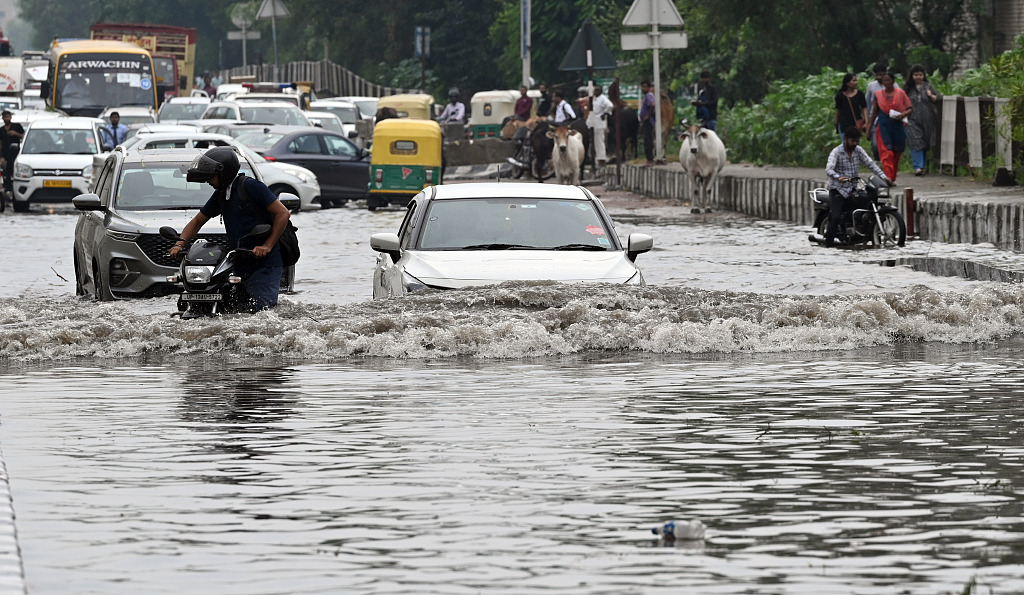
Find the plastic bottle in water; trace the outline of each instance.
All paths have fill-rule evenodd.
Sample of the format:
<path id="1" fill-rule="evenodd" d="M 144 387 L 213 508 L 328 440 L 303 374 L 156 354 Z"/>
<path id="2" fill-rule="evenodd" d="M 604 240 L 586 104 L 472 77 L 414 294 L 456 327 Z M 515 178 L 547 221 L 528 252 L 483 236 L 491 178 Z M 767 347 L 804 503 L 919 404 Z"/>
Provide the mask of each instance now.
<path id="1" fill-rule="evenodd" d="M 669 521 L 658 527 L 652 529 L 652 534 L 661 535 L 666 539 L 689 540 L 702 540 L 704 537 L 706 527 L 702 521 L 695 519 L 687 521 Z"/>

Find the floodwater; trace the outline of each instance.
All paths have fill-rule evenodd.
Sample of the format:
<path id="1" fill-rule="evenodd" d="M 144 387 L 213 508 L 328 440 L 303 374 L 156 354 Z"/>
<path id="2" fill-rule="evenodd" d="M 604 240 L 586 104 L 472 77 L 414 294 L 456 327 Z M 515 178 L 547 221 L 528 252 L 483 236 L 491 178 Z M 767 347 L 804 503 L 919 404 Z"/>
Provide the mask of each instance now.
<path id="1" fill-rule="evenodd" d="M 0 446 L 9 482 L 29 593 L 649 593 L 959 593 L 973 583 L 983 593 L 1024 592 L 1024 441 L 1022 426 L 1024 290 L 1017 282 L 1024 258 L 987 247 L 913 243 L 900 250 L 828 250 L 809 244 L 804 226 L 724 215 L 697 217 L 668 208 L 615 212 L 620 236 L 637 230 L 655 236 L 656 251 L 640 256 L 647 288 L 511 285 L 370 302 L 370 232 L 396 230 L 401 213 L 339 209 L 296 216 L 303 247 L 296 292 L 271 313 L 188 321 L 172 318 L 174 298 L 98 304 L 75 298 L 71 248 L 75 216 L 69 211 L 0 217 Z M 665 542 L 650 530 L 675 519 L 699 519 L 706 527 L 704 540 Z"/>

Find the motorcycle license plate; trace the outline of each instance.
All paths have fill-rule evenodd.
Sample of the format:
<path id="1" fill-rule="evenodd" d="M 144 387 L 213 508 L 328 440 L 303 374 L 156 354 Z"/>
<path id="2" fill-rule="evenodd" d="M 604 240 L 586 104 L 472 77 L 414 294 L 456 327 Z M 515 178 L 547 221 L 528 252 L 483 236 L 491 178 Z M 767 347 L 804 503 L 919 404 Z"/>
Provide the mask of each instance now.
<path id="1" fill-rule="evenodd" d="M 50 187 L 69 188 L 73 185 L 71 180 L 43 180 L 43 187 Z"/>
<path id="2" fill-rule="evenodd" d="M 185 301 L 223 301 L 223 297 L 220 293 L 210 294 L 206 294 L 197 293 L 193 294 L 183 294 L 181 298 Z"/>

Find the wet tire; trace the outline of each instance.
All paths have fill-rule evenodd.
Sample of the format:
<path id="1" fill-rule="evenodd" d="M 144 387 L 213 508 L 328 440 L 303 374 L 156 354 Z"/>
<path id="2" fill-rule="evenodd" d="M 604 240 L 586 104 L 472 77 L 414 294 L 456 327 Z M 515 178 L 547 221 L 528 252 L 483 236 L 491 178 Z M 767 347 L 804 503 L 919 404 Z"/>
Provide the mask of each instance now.
<path id="1" fill-rule="evenodd" d="M 12 201 L 12 205 L 15 212 L 21 213 L 28 212 L 30 203 L 27 201 Z"/>
<path id="2" fill-rule="evenodd" d="M 277 198 L 283 193 L 290 193 L 294 194 L 298 197 L 298 192 L 294 189 L 284 184 L 276 184 L 269 188 Z M 300 208 L 291 212 L 297 212 L 302 209 L 300 205 Z"/>
<path id="3" fill-rule="evenodd" d="M 102 302 L 111 301 L 114 299 L 107 285 L 106 281 L 100 273 L 98 265 L 94 262 L 93 269 L 93 281 L 95 292 L 95 299 Z"/>
<path id="4" fill-rule="evenodd" d="M 903 247 L 905 243 L 907 230 L 905 222 L 900 214 L 894 211 L 889 211 L 879 215 L 881 223 L 881 228 L 876 226 L 872 235 L 872 245 L 877 248 Z"/>

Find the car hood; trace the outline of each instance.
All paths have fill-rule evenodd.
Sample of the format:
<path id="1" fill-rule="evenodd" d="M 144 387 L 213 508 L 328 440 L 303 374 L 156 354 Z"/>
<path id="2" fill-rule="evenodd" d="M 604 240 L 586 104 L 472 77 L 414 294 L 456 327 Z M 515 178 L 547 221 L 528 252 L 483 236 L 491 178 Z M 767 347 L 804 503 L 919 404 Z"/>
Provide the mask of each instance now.
<path id="1" fill-rule="evenodd" d="M 625 283 L 637 273 L 637 267 L 627 259 L 624 251 L 597 252 L 534 250 L 513 250 L 485 251 L 407 251 L 402 259 L 405 271 L 430 286 L 445 288 L 454 288 L 492 284 L 508 281 L 537 281 Z"/>
<path id="2" fill-rule="evenodd" d="M 82 170 L 93 165 L 94 154 L 87 154 L 83 155 L 73 154 L 26 154 L 22 153 L 17 157 L 17 161 L 25 165 L 29 165 L 34 169 L 53 169 Z"/>
<path id="3" fill-rule="evenodd" d="M 119 210 L 112 214 L 109 228 L 127 232 L 140 233 L 158 233 L 160 226 L 171 226 L 180 233 L 186 224 L 198 213 L 198 209 L 190 209 L 188 210 L 148 210 L 144 211 L 132 210 Z M 201 230 L 202 235 L 225 233 L 224 227 L 219 216 L 208 221 Z"/>

